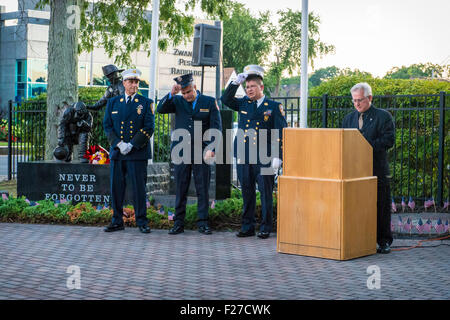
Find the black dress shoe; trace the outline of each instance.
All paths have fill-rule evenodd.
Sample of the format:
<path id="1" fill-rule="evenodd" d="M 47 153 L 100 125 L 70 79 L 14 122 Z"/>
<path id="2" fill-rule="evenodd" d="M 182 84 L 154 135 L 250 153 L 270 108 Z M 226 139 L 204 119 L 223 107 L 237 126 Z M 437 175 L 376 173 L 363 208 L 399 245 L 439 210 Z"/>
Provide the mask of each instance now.
<path id="1" fill-rule="evenodd" d="M 254 230 L 250 230 L 248 231 L 244 231 L 246 232 L 240 231 L 238 231 L 240 232 L 235 235 L 238 237 L 248 237 L 253 236 L 255 235 L 255 231 Z"/>
<path id="2" fill-rule="evenodd" d="M 268 238 L 270 234 L 269 232 L 262 231 L 258 233 L 257 236 L 258 237 L 262 239 L 264 239 Z"/>
<path id="3" fill-rule="evenodd" d="M 209 235 L 213 233 L 212 232 L 208 226 L 200 226 L 198 230 L 201 233 Z"/>
<path id="4" fill-rule="evenodd" d="M 124 230 L 124 225 L 122 224 L 112 224 L 112 223 L 103 229 L 105 230 L 103 231 L 108 232 L 112 232 L 117 231 Z"/>
<path id="5" fill-rule="evenodd" d="M 173 235 L 177 234 L 185 232 L 184 231 L 184 227 L 182 226 L 174 226 L 174 227 L 170 229 L 168 233 Z"/>
<path id="6" fill-rule="evenodd" d="M 139 228 L 140 232 L 145 233 L 150 233 L 151 231 L 149 226 L 147 225 L 142 225 L 144 226 L 139 226 Z"/>
<path id="7" fill-rule="evenodd" d="M 386 254 L 390 253 L 391 251 L 389 244 L 383 244 L 385 245 L 381 245 L 377 250 L 377 253 Z"/>

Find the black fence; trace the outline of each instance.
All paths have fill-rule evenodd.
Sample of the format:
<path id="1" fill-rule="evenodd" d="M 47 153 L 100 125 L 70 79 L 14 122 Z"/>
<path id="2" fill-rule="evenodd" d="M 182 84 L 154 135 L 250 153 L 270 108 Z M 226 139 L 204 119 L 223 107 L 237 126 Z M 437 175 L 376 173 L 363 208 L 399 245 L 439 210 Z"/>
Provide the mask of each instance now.
<path id="1" fill-rule="evenodd" d="M 414 95 L 374 96 L 374 105 L 390 112 L 394 118 L 396 130 L 396 144 L 388 153 L 392 178 L 392 191 L 395 201 L 399 202 L 403 197 L 407 203 L 410 196 L 416 203 L 434 198 L 437 206 L 450 198 L 450 137 L 448 128 L 450 127 L 450 115 L 446 104 L 449 94 L 443 92 L 433 95 Z M 45 152 L 46 102 L 28 102 L 17 106 L 10 101 L 9 108 L 8 135 L 9 133 L 8 180 L 16 176 L 17 162 L 43 160 Z M 324 95 L 320 97 L 309 97 L 307 122 L 309 128 L 337 128 L 341 125 L 343 117 L 354 109 L 350 96 L 332 96 Z M 154 151 L 154 162 L 166 162 L 170 160 L 170 137 L 171 115 L 155 114 Z M 272 99 L 282 102 L 286 111 L 286 116 L 289 126 L 298 127 L 300 116 L 300 97 L 278 97 Z M 94 124 L 90 145 L 98 144 L 108 149 L 109 145 L 103 132 L 102 121 L 104 115 L 103 111 L 93 112 Z"/>
<path id="2" fill-rule="evenodd" d="M 15 179 L 17 172 L 17 162 L 38 161 L 44 160 L 45 156 L 46 106 L 46 101 L 28 101 L 18 105 L 9 100 L 8 117 L 8 159 L 7 164 L 8 180 Z M 170 159 L 170 139 L 171 115 L 155 114 L 155 131 L 153 137 L 154 142 L 153 149 L 153 161 L 158 162 L 168 162 Z M 99 111 L 91 111 L 93 118 L 93 127 L 90 134 L 90 145 L 100 145 L 109 151 L 109 143 L 104 133 L 102 124 L 104 116 L 105 108 Z M 83 101 L 87 104 L 93 104 L 97 101 Z"/>

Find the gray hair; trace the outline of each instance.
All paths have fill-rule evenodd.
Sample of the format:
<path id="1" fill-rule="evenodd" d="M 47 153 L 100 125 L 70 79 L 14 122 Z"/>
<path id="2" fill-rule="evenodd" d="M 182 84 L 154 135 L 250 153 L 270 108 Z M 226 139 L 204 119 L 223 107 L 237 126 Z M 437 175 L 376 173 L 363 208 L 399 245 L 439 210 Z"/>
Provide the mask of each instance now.
<path id="1" fill-rule="evenodd" d="M 355 85 L 350 89 L 351 94 L 352 93 L 356 91 L 362 90 L 364 91 L 364 95 L 365 97 L 372 96 L 372 90 L 371 86 L 367 83 L 366 82 L 362 82 Z"/>

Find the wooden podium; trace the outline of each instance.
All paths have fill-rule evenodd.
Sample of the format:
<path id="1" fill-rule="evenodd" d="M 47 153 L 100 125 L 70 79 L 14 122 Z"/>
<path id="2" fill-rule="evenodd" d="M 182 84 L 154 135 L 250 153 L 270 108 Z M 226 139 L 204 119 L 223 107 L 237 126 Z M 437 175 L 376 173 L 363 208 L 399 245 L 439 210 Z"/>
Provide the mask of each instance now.
<path id="1" fill-rule="evenodd" d="M 283 135 L 283 175 L 278 178 L 277 225 L 277 252 L 342 260 L 346 260 L 376 253 L 377 199 L 377 179 L 372 172 L 372 148 L 357 129 L 309 129 L 285 128 Z"/>

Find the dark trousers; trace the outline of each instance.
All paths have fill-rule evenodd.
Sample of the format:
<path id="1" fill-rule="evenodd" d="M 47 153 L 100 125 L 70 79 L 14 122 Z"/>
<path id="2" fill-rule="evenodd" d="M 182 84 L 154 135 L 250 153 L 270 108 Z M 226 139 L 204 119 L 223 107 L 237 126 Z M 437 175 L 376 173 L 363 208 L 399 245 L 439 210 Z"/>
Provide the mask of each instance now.
<path id="1" fill-rule="evenodd" d="M 187 196 L 191 178 L 191 173 L 193 172 L 196 191 L 198 202 L 197 208 L 198 212 L 198 218 L 197 223 L 198 227 L 203 226 L 207 226 L 209 205 L 209 196 L 210 172 L 210 166 L 206 164 L 180 164 L 175 166 L 176 197 L 174 225 L 179 226 L 184 226 L 186 211 Z"/>
<path id="2" fill-rule="evenodd" d="M 273 197 L 274 175 L 261 175 L 261 166 L 256 164 L 237 164 L 237 175 L 242 188 L 243 203 L 242 224 L 241 230 L 244 232 L 250 231 L 255 229 L 256 188 L 256 182 L 258 185 L 258 189 L 260 193 L 261 203 L 261 218 L 260 231 L 268 232 L 272 232 L 273 214 Z"/>
<path id="3" fill-rule="evenodd" d="M 393 241 L 393 238 L 391 230 L 391 205 L 390 184 L 387 180 L 387 182 L 379 182 L 377 186 L 377 242 L 379 246 L 381 246 L 387 243 L 387 244 L 391 245 Z"/>
<path id="4" fill-rule="evenodd" d="M 113 212 L 112 224 L 123 224 L 123 205 L 126 188 L 126 180 L 127 175 L 132 186 L 132 197 L 135 214 L 136 224 L 139 226 L 148 225 L 148 220 L 146 216 L 146 191 L 147 169 L 147 160 L 112 160 L 110 166 L 111 196 Z"/>

